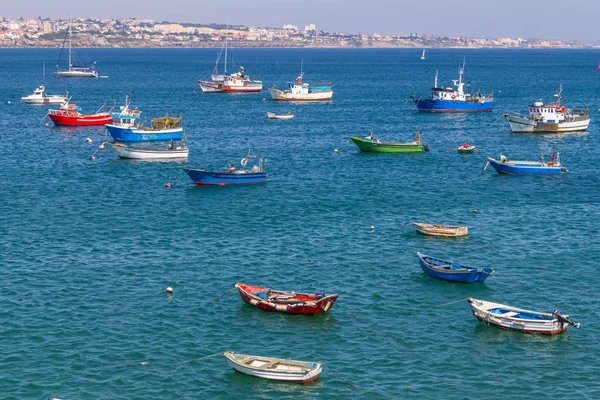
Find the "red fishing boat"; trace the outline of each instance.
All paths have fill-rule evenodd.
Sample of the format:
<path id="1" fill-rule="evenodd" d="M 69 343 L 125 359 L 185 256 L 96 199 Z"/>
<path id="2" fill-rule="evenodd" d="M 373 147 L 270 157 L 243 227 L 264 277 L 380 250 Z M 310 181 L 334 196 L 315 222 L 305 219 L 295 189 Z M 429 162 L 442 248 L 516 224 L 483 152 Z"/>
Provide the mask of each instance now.
<path id="1" fill-rule="evenodd" d="M 100 112 L 104 106 L 94 114 L 87 115 L 82 113 L 80 108 L 75 104 L 70 104 L 68 99 L 58 110 L 53 109 L 49 110 L 48 115 L 55 125 L 76 126 L 86 126 L 103 125 L 112 123 L 113 118 L 110 112 Z"/>
<path id="2" fill-rule="evenodd" d="M 292 314 L 315 315 L 329 311 L 336 301 L 339 295 L 335 294 L 315 293 L 316 294 L 299 293 L 288 291 L 282 291 L 240 283 L 236 283 L 235 287 L 237 288 L 242 299 L 246 303 L 263 310 L 282 312 Z"/>

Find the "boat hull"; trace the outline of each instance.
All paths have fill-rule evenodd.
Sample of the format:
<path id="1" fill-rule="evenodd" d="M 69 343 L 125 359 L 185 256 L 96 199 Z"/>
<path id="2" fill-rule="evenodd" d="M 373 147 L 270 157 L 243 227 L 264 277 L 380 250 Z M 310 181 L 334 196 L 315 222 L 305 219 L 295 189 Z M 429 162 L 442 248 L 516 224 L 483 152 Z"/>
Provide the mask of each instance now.
<path id="1" fill-rule="evenodd" d="M 273 100 L 278 101 L 306 102 L 330 101 L 333 94 L 333 90 L 323 91 L 317 91 L 305 94 L 300 94 L 292 93 L 288 91 L 284 91 L 277 89 L 273 88 L 269 90 Z"/>
<path id="2" fill-rule="evenodd" d="M 121 143 L 107 143 L 111 150 L 121 158 L 125 159 L 140 160 L 176 160 L 187 159 L 189 154 L 189 149 L 186 147 L 177 147 L 172 149 L 166 148 L 134 147 L 125 145 Z"/>
<path id="3" fill-rule="evenodd" d="M 57 77 L 64 78 L 98 78 L 98 76 L 97 72 L 93 71 L 89 72 L 83 71 L 60 71 L 53 74 Z"/>
<path id="4" fill-rule="evenodd" d="M 470 298 L 468 300 L 473 314 L 477 320 L 484 323 L 501 329 L 508 330 L 517 331 L 525 333 L 553 335 L 562 333 L 566 331 L 569 325 L 568 323 L 560 321 L 550 313 L 543 313 L 521 309 L 496 303 Z"/>
<path id="5" fill-rule="evenodd" d="M 471 146 L 466 148 L 461 146 L 457 150 L 459 153 L 464 154 L 474 153 L 476 149 L 474 146 Z"/>
<path id="6" fill-rule="evenodd" d="M 114 141 L 129 142 L 153 141 L 181 140 L 183 136 L 183 128 L 179 127 L 170 129 L 164 129 L 158 130 L 127 127 L 121 127 L 116 125 L 108 124 L 106 127 Z"/>
<path id="7" fill-rule="evenodd" d="M 85 115 L 80 117 L 72 116 L 67 116 L 56 114 L 50 114 L 48 115 L 55 125 L 64 126 L 98 126 L 112 123 L 113 117 L 107 113 L 105 114 L 89 115 Z"/>
<path id="8" fill-rule="evenodd" d="M 418 98 L 414 100 L 419 112 L 443 112 L 447 113 L 456 112 L 491 112 L 493 108 L 494 102 L 493 100 L 485 100 L 476 102 L 449 100 L 442 100 L 422 99 Z"/>
<path id="9" fill-rule="evenodd" d="M 378 142 L 380 143 L 354 136 L 350 138 L 362 152 L 392 153 L 420 153 L 426 151 L 426 147 L 421 143 L 416 143 Z"/>
<path id="10" fill-rule="evenodd" d="M 468 227 L 464 226 L 456 226 L 440 225 L 424 223 L 412 222 L 413 227 L 414 226 L 416 231 L 422 234 L 434 236 L 451 237 L 462 237 L 468 235 Z"/>
<path id="11" fill-rule="evenodd" d="M 222 87 L 222 91 L 226 93 L 252 93 L 261 92 L 262 90 L 262 83 L 260 84 L 247 84 L 243 86 L 228 85 L 224 83 L 223 83 Z"/>
<path id="12" fill-rule="evenodd" d="M 586 118 L 580 118 L 574 121 L 555 123 L 542 122 L 519 116 L 508 114 L 504 114 L 504 118 L 508 121 L 510 128 L 513 133 L 554 133 L 586 131 L 588 129 L 590 121 L 589 116 Z"/>
<path id="13" fill-rule="evenodd" d="M 557 175 L 566 170 L 559 164 L 549 165 L 547 164 L 543 166 L 541 162 L 531 161 L 508 161 L 504 162 L 496 160 L 488 156 L 488 162 L 498 173 L 514 175 Z"/>
<path id="14" fill-rule="evenodd" d="M 294 115 L 292 114 L 277 114 L 269 112 L 267 112 L 267 115 L 269 119 L 285 120 L 289 120 L 294 118 Z"/>
<path id="15" fill-rule="evenodd" d="M 236 287 L 241 297 L 244 302 L 255 307 L 266 311 L 279 312 L 298 315 L 315 315 L 327 312 L 333 307 L 339 295 L 337 294 L 324 294 L 321 296 L 314 294 L 308 294 L 291 292 L 273 291 L 274 295 L 269 298 L 266 294 L 269 289 L 240 283 L 236 283 Z"/>
<path id="16" fill-rule="evenodd" d="M 224 171 L 213 171 L 197 169 L 184 168 L 184 170 L 197 186 L 221 186 L 234 185 L 257 184 L 266 182 L 266 172 L 260 172 L 256 173 L 239 171 L 232 172 Z"/>
<path id="17" fill-rule="evenodd" d="M 280 359 L 265 357 L 240 355 L 230 352 L 225 352 L 224 354 L 229 365 L 237 372 L 260 378 L 278 381 L 306 384 L 314 382 L 319 379 L 322 372 L 322 365 L 319 363 L 314 363 L 299 361 L 288 359 Z M 267 368 L 267 364 L 279 364 L 278 368 Z"/>
<path id="18" fill-rule="evenodd" d="M 201 89 L 203 93 L 216 93 L 223 92 L 222 86 L 219 82 L 215 81 L 203 81 L 199 80 L 198 82 Z"/>
<path id="19" fill-rule="evenodd" d="M 63 104 L 67 99 L 65 97 L 59 96 L 47 96 L 49 97 L 39 98 L 34 98 L 22 97 L 20 101 L 26 104 L 37 105 L 59 104 Z"/>
<path id="20" fill-rule="evenodd" d="M 443 280 L 464 283 L 473 283 L 485 281 L 489 275 L 493 274 L 493 269 L 489 268 L 481 268 L 471 267 L 456 263 L 435 258 L 418 253 L 419 262 L 423 271 L 433 277 Z"/>

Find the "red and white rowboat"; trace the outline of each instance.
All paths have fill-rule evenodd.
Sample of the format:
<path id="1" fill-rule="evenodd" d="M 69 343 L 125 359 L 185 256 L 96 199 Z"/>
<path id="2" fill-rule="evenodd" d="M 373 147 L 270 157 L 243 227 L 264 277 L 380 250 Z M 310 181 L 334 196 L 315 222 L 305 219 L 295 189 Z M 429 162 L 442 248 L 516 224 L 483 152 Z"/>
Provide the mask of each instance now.
<path id="1" fill-rule="evenodd" d="M 78 111 L 78 106 L 75 104 L 70 104 L 68 99 L 58 110 L 52 109 L 48 111 L 48 115 L 55 125 L 78 126 L 86 126 L 103 125 L 112 123 L 113 119 L 112 115 L 108 112 L 96 112 L 95 114 L 85 115 Z"/>
<path id="2" fill-rule="evenodd" d="M 236 283 L 235 287 L 237 288 L 243 301 L 262 310 L 288 313 L 292 314 L 315 315 L 329 311 L 336 301 L 339 295 L 335 294 L 315 293 L 316 294 L 299 293 L 288 291 L 280 291 L 267 288 L 240 283 Z"/>

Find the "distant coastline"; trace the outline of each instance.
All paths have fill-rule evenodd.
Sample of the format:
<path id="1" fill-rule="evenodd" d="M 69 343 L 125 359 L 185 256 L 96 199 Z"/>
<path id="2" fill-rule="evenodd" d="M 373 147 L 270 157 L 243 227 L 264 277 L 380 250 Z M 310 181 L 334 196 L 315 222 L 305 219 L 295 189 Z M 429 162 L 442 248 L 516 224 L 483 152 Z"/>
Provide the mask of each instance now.
<path id="1" fill-rule="evenodd" d="M 47 18 L 29 19 L 14 19 L 0 18 L 0 48 L 61 48 L 65 42 L 69 28 L 72 32 L 72 46 L 82 48 L 219 48 L 224 46 L 226 40 L 231 47 L 244 48 L 395 48 L 401 49 L 420 48 L 458 48 L 462 49 L 515 48 L 557 48 L 566 49 L 599 48 L 600 45 L 554 40 L 514 38 L 488 38 L 442 37 L 414 34 L 402 35 L 358 34 L 318 30 L 314 24 L 307 25 L 302 28 L 292 25 L 285 25 L 281 28 L 269 27 L 249 27 L 242 25 L 205 24 L 162 22 L 152 20 L 124 19 L 95 19 L 83 18 L 51 20 Z"/>

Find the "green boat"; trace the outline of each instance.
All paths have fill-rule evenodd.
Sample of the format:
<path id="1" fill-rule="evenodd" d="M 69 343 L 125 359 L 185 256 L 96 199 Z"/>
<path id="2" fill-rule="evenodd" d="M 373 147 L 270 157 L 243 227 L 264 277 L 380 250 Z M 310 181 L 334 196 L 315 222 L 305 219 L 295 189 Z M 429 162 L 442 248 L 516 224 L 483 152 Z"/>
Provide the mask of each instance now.
<path id="1" fill-rule="evenodd" d="M 417 130 L 415 141 L 411 142 L 383 142 L 376 138 L 372 131 L 368 137 L 363 138 L 356 136 L 349 137 L 357 146 L 361 151 L 366 152 L 395 153 L 412 153 L 428 151 L 430 149 L 421 142 L 421 133 Z"/>
<path id="2" fill-rule="evenodd" d="M 476 147 L 471 145 L 469 145 L 466 143 L 464 143 L 464 144 L 457 148 L 458 152 L 464 154 L 472 153 L 476 151 Z"/>

